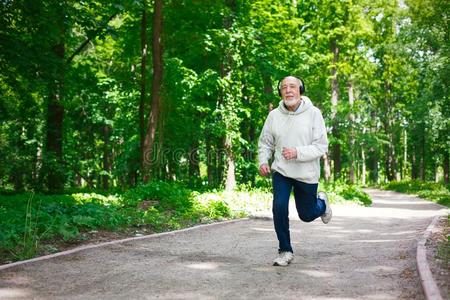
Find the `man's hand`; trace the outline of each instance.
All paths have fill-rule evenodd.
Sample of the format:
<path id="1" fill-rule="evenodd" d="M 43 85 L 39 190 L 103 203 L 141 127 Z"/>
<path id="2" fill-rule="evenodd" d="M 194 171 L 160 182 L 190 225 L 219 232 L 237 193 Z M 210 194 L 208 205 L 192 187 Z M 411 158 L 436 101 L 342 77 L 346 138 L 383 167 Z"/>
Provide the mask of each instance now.
<path id="1" fill-rule="evenodd" d="M 266 176 L 270 174 L 271 172 L 269 165 L 265 164 L 262 164 L 259 169 L 259 172 L 261 176 Z"/>
<path id="2" fill-rule="evenodd" d="M 297 157 L 297 152 L 296 148 L 293 148 L 283 147 L 282 154 L 285 159 L 288 160 L 296 159 Z"/>

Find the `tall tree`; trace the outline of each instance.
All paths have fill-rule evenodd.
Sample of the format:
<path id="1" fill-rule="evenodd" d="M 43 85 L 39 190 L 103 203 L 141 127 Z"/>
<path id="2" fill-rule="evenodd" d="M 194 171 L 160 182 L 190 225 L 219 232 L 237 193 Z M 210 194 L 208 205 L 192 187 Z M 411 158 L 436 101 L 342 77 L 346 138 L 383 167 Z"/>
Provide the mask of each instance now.
<path id="1" fill-rule="evenodd" d="M 148 108 L 147 101 L 147 60 L 148 49 L 147 34 L 147 14 L 148 16 L 146 1 L 144 0 L 143 5 L 141 21 L 141 30 L 140 34 L 141 44 L 141 65 L 140 92 L 139 110 L 140 150 L 140 171 L 142 175 L 146 172 L 145 159 L 145 149 L 144 144 L 146 136 L 146 125 L 145 118 L 146 108 Z"/>
<path id="2" fill-rule="evenodd" d="M 152 94 L 151 109 L 147 123 L 143 149 L 143 171 L 142 178 L 145 183 L 150 180 L 151 173 L 153 149 L 155 141 L 158 119 L 160 113 L 159 109 L 161 100 L 161 92 L 163 73 L 163 50 L 161 38 L 163 27 L 163 0 L 155 0 L 154 3 L 153 19 L 152 46 L 153 78 L 152 76 Z"/>

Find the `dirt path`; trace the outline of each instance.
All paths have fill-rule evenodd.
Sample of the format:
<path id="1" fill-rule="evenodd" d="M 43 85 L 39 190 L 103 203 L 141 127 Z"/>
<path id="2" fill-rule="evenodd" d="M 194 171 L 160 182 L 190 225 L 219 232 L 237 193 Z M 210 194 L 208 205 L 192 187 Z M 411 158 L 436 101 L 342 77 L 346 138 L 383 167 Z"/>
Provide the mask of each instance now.
<path id="1" fill-rule="evenodd" d="M 368 190 L 374 199 L 374 207 L 334 206 L 334 217 L 330 224 L 324 225 L 319 219 L 307 224 L 291 217 L 291 232 L 295 255 L 293 263 L 287 268 L 270 266 L 278 248 L 271 220 L 255 219 L 201 228 L 158 237 L 111 245 L 82 251 L 65 256 L 18 266 L 0 271 L 0 299 L 233 299 L 424 299 L 415 265 L 416 242 L 434 216 L 442 212 L 442 207 L 413 197 L 386 191 Z"/>

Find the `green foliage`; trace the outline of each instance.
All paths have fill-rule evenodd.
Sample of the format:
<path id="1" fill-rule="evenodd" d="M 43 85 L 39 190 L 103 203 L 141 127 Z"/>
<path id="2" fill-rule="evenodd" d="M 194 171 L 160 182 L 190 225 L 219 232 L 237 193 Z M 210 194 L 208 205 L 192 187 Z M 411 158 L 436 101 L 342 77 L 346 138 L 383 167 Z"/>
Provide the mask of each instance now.
<path id="1" fill-rule="evenodd" d="M 128 219 L 121 213 L 119 213 L 120 207 L 116 197 L 112 196 L 107 197 L 92 193 L 94 194 L 80 194 L 47 196 L 38 194 L 34 195 L 27 194 L 10 196 L 0 196 L 1 215 L 0 222 L 1 226 L 0 237 L 1 244 L 10 247 L 14 244 L 18 243 L 21 236 L 26 240 L 34 239 L 37 242 L 50 239 L 54 237 L 67 241 L 76 238 L 80 231 L 86 231 L 95 228 L 112 229 L 129 225 Z M 26 246 L 24 242 L 22 247 Z"/>
<path id="2" fill-rule="evenodd" d="M 145 185 L 140 185 L 137 187 L 129 190 L 123 194 L 122 202 L 125 206 L 132 207 L 136 207 L 144 201 L 151 201 L 158 210 L 163 211 L 176 209 L 179 211 L 189 211 L 192 207 L 191 191 L 179 183 L 175 182 L 153 181 Z"/>
<path id="3" fill-rule="evenodd" d="M 369 206 L 373 203 L 369 195 L 366 193 L 359 187 L 355 185 L 351 185 L 341 182 L 335 182 L 327 184 L 321 182 L 319 186 L 319 190 L 325 191 L 329 197 L 331 203 L 339 203 L 352 202 L 360 205 Z"/>
<path id="4" fill-rule="evenodd" d="M 445 206 L 450 207 L 450 186 L 441 183 L 429 182 L 425 182 L 417 180 L 406 180 L 408 181 L 392 182 L 383 185 L 384 189 L 397 191 L 402 193 L 415 194 L 422 198 L 428 199 L 432 201 Z"/>
<path id="5" fill-rule="evenodd" d="M 346 181 L 349 173 L 356 174 L 355 182 L 374 183 L 394 179 L 398 172 L 404 178 L 431 180 L 447 169 L 450 144 L 449 73 L 448 4 L 443 1 L 408 0 L 400 7 L 396 1 L 274 1 L 270 0 L 240 1 L 196 1 L 181 0 L 165 2 L 163 27 L 164 61 L 163 87 L 152 177 L 161 180 L 174 180 L 188 183 L 192 187 L 207 186 L 211 188 L 223 187 L 230 161 L 234 163 L 236 183 L 260 187 L 267 183 L 258 177 L 255 165 L 258 136 L 270 106 L 280 101 L 274 88 L 279 78 L 287 74 L 297 74 L 305 80 L 309 97 L 322 112 L 329 128 L 330 156 Z M 1 2 L 0 7 L 0 121 L 0 191 L 48 191 L 52 173 L 67 189 L 85 187 L 91 190 L 123 190 L 137 186 L 140 180 L 140 155 L 139 101 L 144 87 L 144 122 L 148 117 L 152 75 L 151 54 L 152 4 L 145 1 L 94 1 L 58 3 L 46 0 L 36 3 L 20 0 Z M 63 127 L 47 124 L 50 103 L 55 97 L 64 110 Z M 62 129 L 62 149 L 47 152 L 48 134 Z M 147 52 L 146 82 L 141 86 L 142 36 L 147 36 Z M 331 104 L 330 70 L 337 71 L 337 104 Z M 141 28 L 144 8 L 148 17 L 146 28 Z M 353 86 L 354 103 L 350 103 L 349 83 Z M 339 53 L 338 58 L 329 50 L 334 44 Z M 59 84 L 63 86 L 58 95 L 53 88 Z M 332 154 L 338 144 L 340 155 Z M 64 53 L 57 55 L 54 49 L 62 49 Z M 364 166 L 367 172 L 357 172 Z M 92 221 L 78 219 L 87 224 Z"/>

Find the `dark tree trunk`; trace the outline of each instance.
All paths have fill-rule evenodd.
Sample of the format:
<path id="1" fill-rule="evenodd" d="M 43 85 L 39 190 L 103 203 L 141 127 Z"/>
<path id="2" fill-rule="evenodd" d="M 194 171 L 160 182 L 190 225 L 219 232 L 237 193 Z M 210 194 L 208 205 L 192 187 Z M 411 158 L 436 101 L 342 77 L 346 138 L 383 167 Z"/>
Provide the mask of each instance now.
<path id="1" fill-rule="evenodd" d="M 215 169 L 217 158 L 216 160 L 216 155 L 212 147 L 211 140 L 208 136 L 207 134 L 206 137 L 206 149 L 207 167 L 207 171 L 208 185 L 211 187 L 215 186 L 215 180 L 216 167 Z"/>
<path id="2" fill-rule="evenodd" d="M 50 191 L 59 191 L 63 189 L 64 181 L 64 174 L 62 162 L 62 152 L 63 130 L 64 107 L 56 101 L 56 97 L 59 95 L 52 95 L 53 99 L 51 99 L 47 107 L 47 128 L 46 149 L 47 173 L 47 186 Z"/>
<path id="3" fill-rule="evenodd" d="M 155 172 L 155 178 L 168 178 L 173 175 L 168 173 L 171 173 L 166 170 L 166 166 L 173 165 L 172 159 L 170 159 L 170 156 L 166 154 L 164 143 L 164 135 L 165 113 L 160 113 L 158 120 L 158 142 L 154 150 L 157 152 L 153 155 L 156 159 L 154 167 L 152 168 L 152 172 Z M 161 112 L 166 111 L 162 105 L 165 103 L 160 103 L 160 108 Z M 172 168 L 176 174 L 177 168 Z M 174 163 L 178 166 L 178 161 Z"/>
<path id="4" fill-rule="evenodd" d="M 361 182 L 362 186 L 365 186 L 366 184 L 366 156 L 364 147 L 362 147 L 361 152 L 361 166 L 362 164 L 361 173 Z"/>
<path id="5" fill-rule="evenodd" d="M 449 168 L 450 170 L 449 156 L 448 149 L 445 149 L 446 153 L 444 155 L 443 165 L 444 177 L 444 182 L 445 184 L 449 184 Z"/>
<path id="6" fill-rule="evenodd" d="M 110 138 L 112 130 L 111 126 L 107 125 L 104 125 L 102 129 L 103 129 L 103 143 L 104 141 L 103 150 L 103 171 L 109 174 L 106 174 L 102 175 L 102 187 L 105 191 L 109 189 L 109 180 L 110 176 L 109 175 L 111 171 L 112 167 L 112 159 L 110 142 Z"/>
<path id="7" fill-rule="evenodd" d="M 63 161 L 63 130 L 64 108 L 62 104 L 63 92 L 63 88 L 65 73 L 65 13 L 62 3 L 53 16 L 53 23 L 58 32 L 58 36 L 53 36 L 54 40 L 54 44 L 52 48 L 52 54 L 54 58 L 54 62 L 50 67 L 51 73 L 49 77 L 49 95 L 47 103 L 46 132 L 46 137 L 44 161 L 45 166 L 43 169 L 47 183 L 47 187 L 50 192 L 60 192 L 64 187 L 64 177 L 65 175 Z"/>
<path id="8" fill-rule="evenodd" d="M 144 141 L 143 170 L 143 182 L 146 183 L 150 180 L 152 163 L 153 148 L 155 140 L 158 121 L 160 101 L 161 101 L 161 89 L 163 73 L 163 57 L 162 55 L 163 51 L 161 39 L 163 17 L 162 13 L 163 9 L 163 0 L 155 0 L 154 3 L 153 26 L 152 43 L 153 76 L 152 85 L 152 98 L 150 115 L 147 121 L 146 132 Z"/>
<path id="9" fill-rule="evenodd" d="M 330 43 L 331 52 L 333 53 L 333 59 L 331 71 L 331 88 L 332 86 L 331 95 L 331 119 L 333 126 L 332 132 L 335 138 L 335 140 L 339 141 L 339 130 L 336 118 L 337 112 L 337 108 L 339 96 L 339 85 L 337 71 L 337 65 L 339 61 L 339 48 L 337 44 L 337 40 L 333 39 Z M 334 163 L 334 180 L 339 179 L 341 174 L 341 147 L 339 143 L 335 143 L 332 149 L 332 155 Z"/>
<path id="10" fill-rule="evenodd" d="M 11 181 L 13 182 L 14 186 L 14 191 L 17 192 L 22 192 L 24 188 L 23 179 L 23 170 L 21 170 L 18 166 L 14 166 L 16 167 L 12 170 L 11 178 L 12 176 Z"/>
<path id="11" fill-rule="evenodd" d="M 13 165 L 11 177 L 12 177 L 11 180 L 14 185 L 14 190 L 15 192 L 19 192 L 23 191 L 24 187 L 24 183 L 23 178 L 26 173 L 23 162 L 19 159 L 14 161 Z M 23 153 L 24 151 L 25 146 L 23 141 L 20 136 L 23 134 L 23 130 L 14 130 L 18 137 L 15 137 L 16 141 L 16 145 L 18 153 Z"/>
<path id="12" fill-rule="evenodd" d="M 422 135 L 423 139 L 421 146 L 421 150 L 420 167 L 419 171 L 420 177 L 421 180 L 424 181 L 426 180 L 426 169 L 427 165 L 426 156 L 426 145 L 425 130 L 423 127 L 423 131 Z"/>
<path id="13" fill-rule="evenodd" d="M 396 174 L 396 162 L 394 144 L 393 146 L 394 140 L 393 133 L 391 132 L 392 128 L 389 123 L 385 128 L 385 132 L 386 132 L 389 138 L 389 143 L 385 147 L 386 156 L 385 161 L 385 171 L 386 177 L 388 181 L 392 181 L 396 179 L 395 172 Z M 389 119 L 387 122 L 390 123 Z"/>
<path id="14" fill-rule="evenodd" d="M 376 183 L 378 183 L 379 175 L 378 163 L 378 159 L 379 159 L 377 151 L 373 148 L 370 148 L 369 151 L 369 157 L 368 159 L 370 172 L 369 177 L 371 182 Z"/>
<path id="15" fill-rule="evenodd" d="M 199 144 L 197 139 L 195 139 L 189 150 L 189 168 L 188 172 L 190 180 L 195 181 L 200 175 L 199 159 L 198 148 Z"/>
<path id="16" fill-rule="evenodd" d="M 351 148 L 349 155 L 349 182 L 352 184 L 356 183 L 355 182 L 355 170 L 356 152 L 357 154 L 355 147 L 355 133 L 353 128 L 354 126 L 355 119 L 355 115 L 352 110 L 353 109 L 354 101 L 354 94 L 353 85 L 352 81 L 348 81 L 347 85 L 348 89 L 349 104 L 351 108 L 350 107 L 351 110 L 349 115 L 350 127 L 350 150 Z"/>
<path id="17" fill-rule="evenodd" d="M 273 98 L 273 93 L 272 80 L 268 74 L 262 73 L 262 77 L 264 88 L 264 94 L 269 100 Z"/>
<path id="18" fill-rule="evenodd" d="M 383 122 L 384 126 L 384 131 L 386 135 L 387 135 L 389 139 L 389 143 L 385 147 L 385 151 L 386 155 L 385 160 L 385 174 L 388 181 L 392 181 L 396 179 L 395 175 L 397 166 L 395 154 L 395 141 L 394 134 L 392 110 L 393 106 L 392 95 L 391 97 L 392 91 L 392 86 L 389 82 L 385 82 L 385 101 L 387 110 L 385 116 L 383 116 L 384 120 Z"/>
<path id="19" fill-rule="evenodd" d="M 419 167 L 418 167 L 416 155 L 416 151 L 413 151 L 412 157 L 411 168 L 411 176 L 412 180 L 416 180 L 418 177 L 418 171 Z"/>
<path id="20" fill-rule="evenodd" d="M 334 165 L 334 170 L 333 174 L 334 176 L 334 180 L 338 180 L 341 176 L 341 172 L 342 168 L 341 163 L 341 147 L 339 143 L 335 143 L 333 147 L 332 154 Z M 336 140 L 340 140 L 340 133 L 338 129 L 334 127 L 333 135 Z"/>
<path id="21" fill-rule="evenodd" d="M 139 115 L 139 122 L 140 144 L 140 170 L 142 175 L 144 171 L 144 158 L 145 154 L 144 152 L 145 130 L 145 115 L 147 98 L 146 89 L 146 77 L 147 55 L 148 51 L 147 32 L 147 12 L 144 0 L 144 9 L 142 13 L 141 26 L 141 67 L 140 90 Z"/>
<path id="22" fill-rule="evenodd" d="M 225 190 L 229 191 L 233 190 L 236 186 L 235 171 L 235 161 L 232 148 L 231 139 L 228 135 L 225 140 L 225 142 L 224 147 L 225 145 L 226 161 L 227 171 L 225 185 Z"/>

